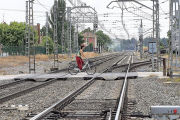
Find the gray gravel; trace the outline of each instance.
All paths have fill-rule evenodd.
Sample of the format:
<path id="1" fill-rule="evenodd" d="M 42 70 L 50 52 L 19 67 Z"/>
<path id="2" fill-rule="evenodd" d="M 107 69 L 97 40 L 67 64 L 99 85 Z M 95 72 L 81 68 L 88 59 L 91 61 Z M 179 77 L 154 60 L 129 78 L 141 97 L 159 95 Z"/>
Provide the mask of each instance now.
<path id="1" fill-rule="evenodd" d="M 137 101 L 136 110 L 142 111 L 144 114 L 148 114 L 150 111 L 150 106 L 165 105 L 169 105 L 171 106 L 176 105 L 180 105 L 180 84 L 164 84 L 162 79 L 161 81 L 158 77 L 157 77 L 146 77 L 148 78 L 143 78 L 135 79 L 134 81 L 134 85 L 136 100 Z"/>
<path id="2" fill-rule="evenodd" d="M 15 80 L 0 80 L 0 85 L 2 85 L 10 83 L 15 82 Z"/>
<path id="3" fill-rule="evenodd" d="M 109 61 L 105 62 L 101 64 L 97 67 L 96 66 L 96 71 L 100 73 L 104 71 L 103 70 L 112 65 L 123 57 L 124 56 L 121 56 L 114 58 Z"/>
<path id="4" fill-rule="evenodd" d="M 109 110 L 111 107 L 114 108 L 116 104 L 117 99 L 121 90 L 121 88 L 123 81 L 103 81 L 99 80 L 94 83 L 82 93 L 76 97 L 75 101 L 74 101 L 69 105 L 66 107 L 65 107 L 64 111 L 70 111 L 68 110 L 75 111 L 96 111 Z"/>
<path id="5" fill-rule="evenodd" d="M 24 74 L 28 74 L 29 72 L 29 68 L 28 70 L 29 66 L 29 64 L 27 61 L 23 66 L 9 67 L 7 67 L 0 69 L 1 70 L 5 71 L 7 74 L 11 75 Z M 50 61 L 36 61 L 36 73 L 41 73 L 50 72 L 50 67 L 51 69 L 54 65 L 54 61 L 50 60 L 52 61 L 48 60 Z M 70 61 L 63 61 L 59 62 L 59 67 L 60 71 L 62 69 L 68 68 L 69 66 Z M 102 57 L 106 55 L 112 54 L 114 53 L 105 53 L 103 54 L 102 54 L 98 57 Z"/>
<path id="6" fill-rule="evenodd" d="M 14 99 L 4 103 L 1 105 L 0 106 L 0 120 L 20 120 L 29 113 L 31 112 L 36 113 L 38 113 L 49 107 L 53 104 L 67 95 L 74 90 L 78 88 L 78 86 L 79 86 L 85 83 L 87 81 L 81 80 L 68 80 L 66 81 L 58 81 L 52 84 L 37 90 L 27 94 Z M 22 111 L 15 109 L 7 109 L 6 106 L 8 105 L 27 105 L 29 106 L 29 110 Z"/>
<path id="7" fill-rule="evenodd" d="M 13 67 L 7 67 L 0 69 L 6 71 L 7 74 L 14 75 L 21 74 L 25 73 L 23 74 L 28 74 L 29 72 L 29 63 L 27 63 L 23 66 L 18 66 L 11 68 Z M 54 65 L 54 61 L 36 61 L 36 73 L 45 73 L 45 71 L 48 72 L 50 72 L 50 67 L 51 69 Z M 68 67 L 69 66 L 69 62 L 71 61 L 62 61 L 62 63 L 59 63 L 59 69 L 64 69 Z"/>
<path id="8" fill-rule="evenodd" d="M 111 72 L 119 73 L 120 72 L 125 72 L 127 68 L 128 67 L 120 67 L 115 69 Z M 124 65 L 129 63 L 130 57 L 126 57 L 121 63 L 118 64 L 120 65 Z"/>
<path id="9" fill-rule="evenodd" d="M 43 83 L 35 82 L 22 82 L 22 83 L 12 86 L 11 86 L 7 88 L 1 89 L 0 96 L 0 98 L 2 98 L 8 95 L 9 95 L 22 91 L 32 87 L 36 86 L 40 84 L 41 84 Z"/>

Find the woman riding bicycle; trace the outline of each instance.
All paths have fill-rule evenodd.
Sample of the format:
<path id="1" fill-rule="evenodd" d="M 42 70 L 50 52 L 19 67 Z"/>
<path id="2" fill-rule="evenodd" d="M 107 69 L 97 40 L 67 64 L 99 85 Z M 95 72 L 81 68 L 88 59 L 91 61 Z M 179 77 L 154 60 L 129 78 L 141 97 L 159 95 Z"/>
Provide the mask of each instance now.
<path id="1" fill-rule="evenodd" d="M 76 59 L 79 69 L 82 71 L 82 67 L 84 64 L 84 60 L 83 62 L 82 57 L 86 58 L 84 54 L 83 53 L 84 48 L 85 50 L 85 45 L 83 44 L 81 44 L 80 49 L 77 54 Z"/>

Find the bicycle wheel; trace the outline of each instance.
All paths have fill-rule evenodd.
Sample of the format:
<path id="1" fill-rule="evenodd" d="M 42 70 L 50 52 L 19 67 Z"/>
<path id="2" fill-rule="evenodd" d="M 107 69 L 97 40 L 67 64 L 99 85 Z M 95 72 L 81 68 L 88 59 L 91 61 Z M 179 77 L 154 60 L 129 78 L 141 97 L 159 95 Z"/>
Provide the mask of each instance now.
<path id="1" fill-rule="evenodd" d="M 79 70 L 76 66 L 75 64 L 71 64 L 68 69 L 68 72 L 72 75 L 76 75 L 79 71 Z"/>
<path id="2" fill-rule="evenodd" d="M 89 64 L 86 66 L 86 72 L 88 75 L 92 75 L 95 74 L 96 70 L 96 66 L 93 66 Z"/>

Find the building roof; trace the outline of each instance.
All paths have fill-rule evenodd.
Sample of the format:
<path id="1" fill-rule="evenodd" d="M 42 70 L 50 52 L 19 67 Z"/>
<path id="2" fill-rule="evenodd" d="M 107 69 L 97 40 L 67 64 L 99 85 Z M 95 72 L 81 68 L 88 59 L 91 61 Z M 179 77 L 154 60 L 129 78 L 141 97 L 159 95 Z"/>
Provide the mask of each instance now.
<path id="1" fill-rule="evenodd" d="M 97 37 L 97 35 L 91 32 L 86 32 L 80 35 L 83 35 L 81 36 L 88 37 Z"/>

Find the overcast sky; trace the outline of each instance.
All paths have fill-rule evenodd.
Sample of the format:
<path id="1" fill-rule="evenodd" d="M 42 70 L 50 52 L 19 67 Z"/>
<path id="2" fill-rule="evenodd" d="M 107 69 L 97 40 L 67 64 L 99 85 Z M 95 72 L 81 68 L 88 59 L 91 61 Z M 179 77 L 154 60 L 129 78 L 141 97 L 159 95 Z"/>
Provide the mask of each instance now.
<path id="1" fill-rule="evenodd" d="M 91 7 L 95 8 L 98 14 L 98 18 L 108 31 L 111 29 L 112 33 L 116 34 L 118 38 L 123 38 L 127 39 L 128 38 L 127 34 L 123 29 L 121 16 L 122 10 L 118 7 L 117 3 L 112 3 L 110 6 L 111 8 L 114 7 L 114 9 L 107 9 L 106 7 L 112 0 L 81 0 L 81 1 L 86 3 L 86 5 L 93 6 Z M 25 22 L 25 1 L 27 0 L 0 0 L 1 1 L 0 8 L 0 20 L 2 23 L 3 19 L 3 14 L 4 16 L 4 21 L 9 24 L 12 21 Z M 134 37 L 138 40 L 138 29 L 140 25 L 140 19 L 143 19 L 143 27 L 144 31 L 148 30 L 152 28 L 152 22 L 151 20 L 147 20 L 136 15 L 130 13 L 125 10 L 124 9 L 123 15 L 124 15 L 123 19 L 125 24 L 125 26 L 130 36 L 130 38 Z M 39 0 L 40 4 L 41 3 L 47 8 L 45 8 L 39 4 L 36 4 L 39 2 L 35 0 L 34 9 L 34 22 L 35 24 L 40 23 L 42 28 L 42 26 L 45 25 L 46 18 L 45 15 L 46 11 L 50 12 L 49 11 L 54 2 L 54 0 Z M 159 0 L 160 2 L 160 20 L 161 30 L 160 37 L 167 37 L 167 32 L 169 28 L 169 17 L 167 13 L 169 12 L 169 1 L 167 0 Z M 136 6 L 141 8 L 140 9 L 149 14 L 152 15 L 152 10 L 150 10 L 136 3 L 132 3 Z M 148 1 L 143 1 L 141 0 L 140 2 L 145 5 L 151 8 L 152 8 L 152 2 Z M 151 29 L 149 34 L 147 31 L 147 34 L 143 37 L 147 37 L 152 35 Z M 131 4 L 127 3 L 125 3 L 125 4 L 127 8 L 131 7 Z M 85 28 L 89 27 L 93 28 L 91 24 L 86 24 Z M 71 7 L 71 4 L 68 2 L 71 0 L 66 0 L 67 2 L 67 6 Z M 106 14 L 109 13 L 108 16 L 103 14 Z M 114 37 L 110 35 L 112 38 Z M 101 28 L 98 29 L 101 30 Z"/>

